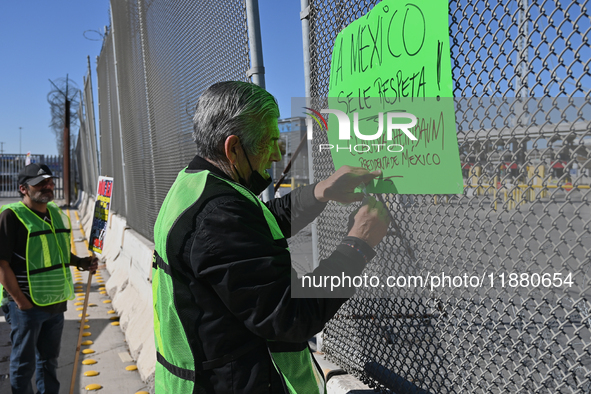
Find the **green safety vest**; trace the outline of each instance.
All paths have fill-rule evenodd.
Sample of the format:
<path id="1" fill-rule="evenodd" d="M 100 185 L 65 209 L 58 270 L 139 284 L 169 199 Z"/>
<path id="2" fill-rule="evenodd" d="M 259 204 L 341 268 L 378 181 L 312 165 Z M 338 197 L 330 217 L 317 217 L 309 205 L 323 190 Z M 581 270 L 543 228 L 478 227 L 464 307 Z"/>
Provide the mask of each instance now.
<path id="1" fill-rule="evenodd" d="M 70 231 L 71 225 L 69 217 L 53 202 L 47 203 L 47 209 L 51 219 L 51 224 L 47 223 L 21 202 L 3 205 L 0 212 L 10 208 L 28 231 L 25 256 L 30 295 L 33 303 L 39 306 L 45 306 L 59 303 L 74 298 L 73 285 L 70 271 L 68 267 L 70 260 Z"/>
<path id="2" fill-rule="evenodd" d="M 154 312 L 154 326 L 157 361 L 155 375 L 155 394 L 168 393 L 193 393 L 195 388 L 195 360 L 180 319 L 176 311 L 173 296 L 174 291 L 166 245 L 169 232 L 173 225 L 182 214 L 198 200 L 203 192 L 208 176 L 213 176 L 225 182 L 263 210 L 265 218 L 275 240 L 284 238 L 279 226 L 273 214 L 252 192 L 240 185 L 222 178 L 206 170 L 195 173 L 186 173 L 186 168 L 180 172 L 165 199 L 158 215 L 154 229 L 155 251 L 153 265 L 153 279 L 152 283 Z M 320 394 L 325 392 L 325 384 L 324 377 L 308 348 L 300 350 L 281 349 L 281 342 L 267 341 L 274 365 L 282 377 L 290 394 Z M 201 370 L 209 369 L 208 362 L 203 362 Z M 161 266 L 155 263 L 157 254 L 160 262 Z"/>

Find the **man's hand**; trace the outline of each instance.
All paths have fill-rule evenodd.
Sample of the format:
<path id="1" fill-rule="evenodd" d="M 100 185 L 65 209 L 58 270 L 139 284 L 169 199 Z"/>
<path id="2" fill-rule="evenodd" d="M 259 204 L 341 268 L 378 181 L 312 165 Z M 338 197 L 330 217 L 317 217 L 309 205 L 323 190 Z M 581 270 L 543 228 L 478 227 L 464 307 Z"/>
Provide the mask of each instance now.
<path id="1" fill-rule="evenodd" d="M 365 204 L 361 206 L 355 215 L 353 225 L 348 234 L 350 236 L 356 237 L 364 240 L 367 244 L 373 248 L 381 241 L 386 234 L 390 221 L 387 209 L 384 205 L 373 197 L 369 196 L 366 201 Z"/>
<path id="2" fill-rule="evenodd" d="M 318 183 L 315 188 L 314 193 L 317 200 L 323 202 L 331 200 L 342 203 L 349 203 L 362 200 L 364 196 L 362 192 L 355 193 L 354 189 L 362 183 L 366 184 L 381 174 L 381 170 L 377 170 L 372 172 L 360 167 L 342 166 L 328 178 Z"/>
<path id="3" fill-rule="evenodd" d="M 81 259 L 79 265 L 83 270 L 89 271 L 93 274 L 95 273 L 98 267 L 98 258 L 94 256 L 88 256 L 88 257 Z"/>
<path id="4" fill-rule="evenodd" d="M 33 308 L 34 306 L 24 294 L 20 288 L 18 284 L 17 280 L 11 267 L 8 261 L 0 260 L 0 282 L 4 287 L 4 288 L 11 296 L 17 305 L 20 310 L 27 310 Z"/>
<path id="5" fill-rule="evenodd" d="M 28 310 L 33 308 L 35 306 L 25 297 L 23 297 L 23 299 L 19 301 L 15 301 L 17 305 L 20 310 Z"/>

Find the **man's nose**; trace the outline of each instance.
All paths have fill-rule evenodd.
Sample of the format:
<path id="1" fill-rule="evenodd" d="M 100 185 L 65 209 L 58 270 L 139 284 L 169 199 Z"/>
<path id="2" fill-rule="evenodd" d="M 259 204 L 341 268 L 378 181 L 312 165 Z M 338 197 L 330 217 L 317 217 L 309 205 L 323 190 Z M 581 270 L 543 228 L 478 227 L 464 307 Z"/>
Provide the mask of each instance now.
<path id="1" fill-rule="evenodd" d="M 275 147 L 273 152 L 271 156 L 271 161 L 276 162 L 277 162 L 281 161 L 282 157 L 280 149 L 278 145 L 279 144 L 275 144 Z"/>

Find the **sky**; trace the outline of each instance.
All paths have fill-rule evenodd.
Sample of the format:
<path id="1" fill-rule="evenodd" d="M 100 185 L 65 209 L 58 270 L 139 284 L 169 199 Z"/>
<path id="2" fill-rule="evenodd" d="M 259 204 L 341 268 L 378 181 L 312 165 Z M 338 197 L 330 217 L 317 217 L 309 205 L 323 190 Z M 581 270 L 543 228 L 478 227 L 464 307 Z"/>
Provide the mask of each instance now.
<path id="1" fill-rule="evenodd" d="M 87 56 L 91 58 L 93 89 L 96 96 L 96 58 L 100 53 L 103 41 L 89 40 L 100 38 L 96 31 L 104 31 L 104 27 L 109 24 L 109 0 L 21 0 L 21 1 L 0 1 L 0 152 L 57 155 L 55 136 L 49 127 L 51 116 L 47 96 L 51 88 L 50 80 L 67 77 L 81 89 L 88 69 Z M 282 119 L 291 116 L 291 97 L 301 97 L 305 95 L 301 22 L 299 18 L 300 1 L 259 0 L 266 87 L 278 100 Z M 77 128 L 72 129 L 77 134 Z"/>
<path id="2" fill-rule="evenodd" d="M 104 31 L 104 27 L 109 24 L 109 0 L 32 0 L 10 1 L 0 1 L 0 151 L 7 153 L 57 154 L 55 137 L 49 126 L 51 118 L 47 95 L 51 88 L 50 80 L 67 77 L 81 88 L 87 71 L 87 56 L 90 56 L 95 97 L 97 92 L 96 58 L 100 53 L 102 42 L 97 31 Z M 291 116 L 291 97 L 304 97 L 303 51 L 300 15 L 300 0 L 259 0 L 260 15 L 266 87 L 278 100 L 282 119 Z M 579 50 L 580 59 L 587 59 L 589 55 L 588 47 L 581 44 L 581 34 L 572 36 L 572 50 L 562 51 L 563 41 L 556 42 L 565 65 L 571 64 L 574 49 Z M 534 58 L 531 48 L 532 67 L 540 68 L 540 56 L 547 60 L 549 69 L 556 73 L 559 82 L 566 78 L 567 66 L 555 67 L 559 60 L 555 54 L 546 57 L 547 48 L 543 45 L 544 54 Z M 591 89 L 591 78 L 582 70 L 583 60 L 573 66 L 571 71 L 574 76 L 567 80 L 565 87 L 571 90 L 575 79 L 582 75 L 580 82 L 585 92 Z M 580 31 L 586 31 L 590 28 L 588 18 L 577 19 Z M 573 28 L 572 23 L 561 24 L 564 35 L 569 36 Z M 546 30 L 551 42 L 555 37 L 556 29 Z M 500 78 L 500 91 L 506 90 L 506 79 Z M 477 88 L 471 94 L 482 94 L 480 85 L 472 81 Z M 553 83 L 551 91 L 553 95 L 558 93 L 558 83 Z M 473 31 L 464 26 L 467 34 L 474 35 Z M 481 73 L 472 73 L 470 78 L 475 79 Z M 546 14 L 552 14 L 555 9 L 546 9 Z M 542 74 L 548 79 L 549 71 Z M 532 7 L 533 14 L 540 11 Z M 562 14 L 555 14 L 558 21 Z M 478 29 L 485 29 L 481 23 Z M 482 66 L 476 63 L 472 67 Z"/>

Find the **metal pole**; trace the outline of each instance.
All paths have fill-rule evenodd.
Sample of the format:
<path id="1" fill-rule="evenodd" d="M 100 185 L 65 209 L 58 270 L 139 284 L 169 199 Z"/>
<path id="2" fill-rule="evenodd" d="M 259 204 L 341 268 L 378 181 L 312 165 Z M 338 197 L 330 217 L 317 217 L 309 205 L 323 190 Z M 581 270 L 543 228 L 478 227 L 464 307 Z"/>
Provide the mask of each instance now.
<path id="1" fill-rule="evenodd" d="M 87 114 L 86 115 L 87 110 L 85 107 L 85 100 L 82 91 L 80 91 L 80 104 L 78 112 L 78 117 L 80 122 L 78 142 L 80 146 L 78 162 L 78 167 L 82 175 L 82 190 L 88 194 L 89 187 L 90 171 L 92 167 L 92 161 L 88 158 L 88 154 L 92 151 L 89 147 L 88 131 Z M 83 77 L 85 89 L 86 91 L 87 78 Z"/>
<path id="2" fill-rule="evenodd" d="M 260 29 L 260 24 L 258 0 L 246 0 L 246 8 L 248 33 L 251 63 L 251 67 L 247 72 L 247 77 L 251 79 L 252 83 L 265 89 L 264 66 L 262 45 Z M 262 193 L 262 199 L 265 203 L 274 197 L 273 190 L 273 182 Z"/>
<path id="3" fill-rule="evenodd" d="M 145 13 L 143 9 L 143 1 L 139 0 L 138 3 L 138 15 L 140 32 L 140 36 L 142 60 L 142 68 L 146 102 L 146 106 L 148 122 L 149 148 L 149 160 L 151 167 L 151 175 L 155 181 L 151 185 L 153 202 L 154 206 L 158 206 L 156 188 L 155 184 L 157 184 L 154 155 L 154 151 L 156 136 L 152 127 L 151 116 L 151 98 L 148 81 L 147 72 L 146 47 L 146 28 L 144 23 Z"/>
<path id="4" fill-rule="evenodd" d="M 247 77 L 250 78 L 253 83 L 265 89 L 264 65 L 263 60 L 263 54 L 261 38 L 259 13 L 258 0 L 246 0 L 246 5 L 247 21 L 249 45 L 251 61 L 251 67 L 247 72 Z"/>
<path id="5" fill-rule="evenodd" d="M 88 85 L 85 87 L 86 109 L 87 127 L 89 143 L 89 147 L 91 167 L 91 173 L 90 184 L 92 188 L 96 186 L 99 174 L 99 164 L 97 142 L 95 118 L 93 95 L 92 89 L 91 66 L 90 57 L 87 55 L 88 69 L 88 77 L 86 81 Z M 88 193 L 94 194 L 93 188 Z"/>
<path id="6" fill-rule="evenodd" d="M 121 152 L 122 174 L 123 195 L 124 199 L 125 215 L 128 216 L 128 209 L 126 177 L 126 168 L 124 154 L 124 145 L 122 136 L 123 130 L 121 120 L 120 88 L 119 84 L 118 73 L 118 65 L 117 60 L 116 47 L 114 23 L 112 23 L 111 28 L 111 37 L 113 41 L 113 51 L 115 74 L 115 84 L 117 103 L 117 114 L 119 130 L 119 135 Z M 111 6 L 111 21 L 114 21 L 113 14 L 113 10 Z M 115 171 L 115 167 L 113 167 L 113 172 Z M 111 133 L 111 138 L 113 137 Z M 112 151 L 112 156 L 114 153 Z"/>
<path id="7" fill-rule="evenodd" d="M 19 127 L 19 154 L 22 154 L 22 127 Z"/>
<path id="8" fill-rule="evenodd" d="M 70 101 L 66 94 L 65 105 L 65 118 L 63 140 L 63 183 L 64 192 L 65 204 L 68 208 L 70 205 L 70 105 Z"/>
<path id="9" fill-rule="evenodd" d="M 311 107 L 311 81 L 310 77 L 311 73 L 310 66 L 310 8 L 308 0 L 301 0 L 301 9 L 300 16 L 302 27 L 303 59 L 304 67 L 305 92 L 306 100 L 306 107 Z M 311 224 L 312 256 L 313 269 L 319 267 L 318 244 L 317 218 Z M 307 141 L 308 153 L 308 168 L 309 184 L 314 184 L 313 159 L 312 142 L 309 138 Z M 322 331 L 316 335 L 317 350 L 321 351 L 323 344 L 323 340 Z M 308 134 L 308 130 L 306 130 L 306 137 Z"/>
<path id="10" fill-rule="evenodd" d="M 310 32 L 310 9 L 308 0 L 301 0 L 301 9 L 300 16 L 302 27 L 303 55 L 306 103 L 307 108 L 311 106 L 311 85 L 310 52 L 310 42 L 309 38 Z M 313 259 L 313 267 L 315 268 L 319 266 L 318 250 L 317 220 L 314 220 L 311 224 L 312 247 Z M 312 142 L 308 138 L 308 168 L 309 184 L 313 184 L 315 183 L 313 168 Z"/>
<path id="11" fill-rule="evenodd" d="M 106 123 L 101 120 L 101 107 L 100 96 L 101 92 L 99 80 L 98 68 L 99 56 L 96 56 L 97 72 L 97 97 L 99 98 L 98 103 L 99 113 L 98 126 L 98 137 L 96 134 L 95 136 L 97 144 L 97 155 L 98 171 L 98 175 L 103 174 L 102 167 L 103 162 L 102 157 L 102 151 L 100 152 L 98 151 L 98 147 L 101 146 L 98 142 L 102 143 L 102 126 Z M 98 181 L 98 176 L 95 182 L 96 184 Z"/>

